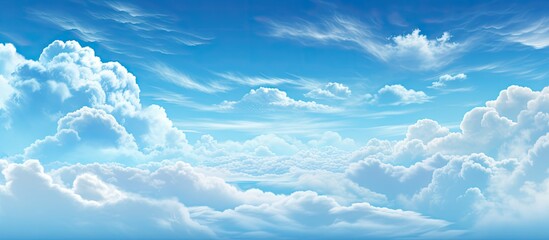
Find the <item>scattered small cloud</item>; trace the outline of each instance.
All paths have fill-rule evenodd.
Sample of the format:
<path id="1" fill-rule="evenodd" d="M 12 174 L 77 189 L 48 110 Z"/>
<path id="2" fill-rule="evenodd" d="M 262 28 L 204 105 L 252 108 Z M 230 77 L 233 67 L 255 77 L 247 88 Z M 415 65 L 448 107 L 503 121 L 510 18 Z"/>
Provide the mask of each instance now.
<path id="1" fill-rule="evenodd" d="M 234 109 L 235 107 L 244 108 L 250 110 L 257 110 L 261 111 L 267 109 L 282 109 L 287 108 L 300 109 L 315 112 L 332 112 L 337 111 L 337 109 L 327 105 L 317 103 L 313 101 L 308 101 L 296 100 L 288 96 L 287 93 L 276 88 L 271 88 L 259 87 L 261 88 L 249 90 L 251 91 L 243 96 L 241 100 L 235 101 L 225 101 L 219 105 L 225 109 Z"/>
<path id="2" fill-rule="evenodd" d="M 459 74 L 452 75 L 448 74 L 441 75 L 438 80 L 438 81 L 433 82 L 430 88 L 440 88 L 445 87 L 447 82 L 457 80 L 462 80 L 467 78 L 467 75 L 463 73 L 459 73 Z"/>
<path id="3" fill-rule="evenodd" d="M 348 86 L 345 85 L 341 83 L 334 82 L 330 82 L 321 88 L 317 88 L 312 90 L 305 94 L 306 97 L 318 99 L 344 99 L 350 96 L 351 95 L 351 91 Z"/>
<path id="4" fill-rule="evenodd" d="M 399 84 L 394 85 L 386 85 L 377 92 L 373 97 L 372 102 L 377 104 L 384 105 L 398 105 L 419 104 L 428 102 L 433 98 L 426 94 L 422 91 L 418 91 L 411 89 L 407 89 L 403 86 Z"/>

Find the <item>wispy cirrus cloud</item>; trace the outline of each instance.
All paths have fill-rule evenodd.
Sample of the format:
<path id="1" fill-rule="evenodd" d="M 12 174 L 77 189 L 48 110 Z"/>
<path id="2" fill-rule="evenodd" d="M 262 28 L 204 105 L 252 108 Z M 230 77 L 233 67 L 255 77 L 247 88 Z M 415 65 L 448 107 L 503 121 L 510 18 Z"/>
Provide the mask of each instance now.
<path id="1" fill-rule="evenodd" d="M 216 105 L 209 105 L 196 102 L 191 99 L 191 98 L 179 93 L 174 92 L 161 89 L 158 89 L 153 92 L 147 93 L 143 93 L 141 97 L 147 97 L 153 99 L 151 100 L 160 101 L 168 104 L 172 104 L 180 106 L 194 109 L 202 111 L 223 111 L 223 109 Z"/>
<path id="2" fill-rule="evenodd" d="M 423 70 L 439 68 L 451 62 L 460 52 L 464 50 L 466 44 L 450 41 L 452 36 L 447 32 L 443 32 L 439 38 L 430 39 L 418 29 L 413 30 L 410 34 L 399 35 L 387 38 L 382 36 L 376 30 L 365 23 L 353 18 L 338 16 L 334 17 L 323 19 L 318 23 L 304 20 L 293 22 L 282 22 L 271 20 L 263 20 L 270 28 L 269 35 L 273 37 L 294 39 L 300 41 L 305 44 L 317 43 L 324 44 L 331 44 L 354 48 L 364 52 L 376 58 L 381 61 L 399 65 L 406 68 Z"/>
<path id="3" fill-rule="evenodd" d="M 545 48 L 549 46 L 549 17 L 545 17 L 540 19 L 513 31 L 507 33 L 505 38 L 509 41 L 520 43 L 524 45 L 532 47 L 536 49 L 541 49 Z"/>
<path id="4" fill-rule="evenodd" d="M 198 91 L 206 93 L 223 92 L 228 90 L 229 88 L 219 83 L 215 82 L 204 83 L 200 83 L 196 81 L 189 76 L 173 68 L 161 63 L 157 63 L 148 69 L 151 71 L 153 71 L 159 75 L 161 79 L 165 81 L 176 85 L 184 88 Z"/>
<path id="5" fill-rule="evenodd" d="M 229 120 L 219 121 L 215 119 L 200 119 L 175 121 L 174 123 L 177 127 L 202 131 L 220 130 L 227 131 L 242 132 L 256 134 L 262 134 L 266 132 L 275 132 L 278 134 L 299 134 L 314 135 L 321 131 L 327 131 L 334 128 L 345 126 L 345 122 L 341 121 L 327 121 L 322 119 L 310 118 L 306 118 L 292 119 L 292 121 L 285 121 L 281 116 L 280 119 L 252 120 Z"/>
<path id="6" fill-rule="evenodd" d="M 169 55 L 183 53 L 185 48 L 209 43 L 213 39 L 183 30 L 178 26 L 176 18 L 168 14 L 154 12 L 129 3 L 111 1 L 103 2 L 69 3 L 78 5 L 83 4 L 90 4 L 95 7 L 89 7 L 84 11 L 79 11 L 77 15 L 72 12 L 67 12 L 60 9 L 31 9 L 27 12 L 37 21 L 46 22 L 64 31 L 72 31 L 79 39 L 89 42 L 96 42 L 112 52 L 137 58 L 141 58 L 136 49 L 143 51 Z"/>
<path id="7" fill-rule="evenodd" d="M 233 73 L 229 72 L 227 73 L 216 73 L 216 75 L 223 78 L 231 81 L 238 84 L 248 86 L 273 86 L 290 83 L 294 83 L 297 81 L 285 78 L 275 78 L 260 76 L 246 76 L 240 75 Z"/>

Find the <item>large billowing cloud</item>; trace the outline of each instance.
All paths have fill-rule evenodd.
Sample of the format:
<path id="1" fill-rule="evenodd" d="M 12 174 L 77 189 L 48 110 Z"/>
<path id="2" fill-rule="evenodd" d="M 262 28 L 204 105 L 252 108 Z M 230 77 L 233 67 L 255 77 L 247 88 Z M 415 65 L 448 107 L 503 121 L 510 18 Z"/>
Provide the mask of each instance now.
<path id="1" fill-rule="evenodd" d="M 525 87 L 511 86 L 501 92 L 497 99 L 487 102 L 485 107 L 477 107 L 466 113 L 461 123 L 459 132 L 450 132 L 431 120 L 421 120 L 409 127 L 407 137 L 400 141 L 371 140 L 366 146 L 354 153 L 354 159 L 364 159 L 350 165 L 346 175 L 362 187 L 387 196 L 389 202 L 408 210 L 413 210 L 431 216 L 452 221 L 458 226 L 469 227 L 473 226 L 474 232 L 468 234 L 489 234 L 504 234 L 525 227 L 525 223 L 547 220 L 547 207 L 542 202 L 547 191 L 546 184 L 549 180 L 548 148 L 549 114 L 548 104 L 549 86 L 537 92 Z M 501 226 L 518 224 L 509 231 L 495 232 L 495 226 Z M 402 155 L 402 146 L 416 145 L 415 150 Z M 416 163 L 402 162 L 403 156 L 407 159 L 416 159 Z M 539 236 L 540 232 L 533 231 L 531 236 Z M 530 207 L 535 208 L 537 213 L 532 212 Z"/>
<path id="2" fill-rule="evenodd" d="M 19 64 L 24 61 L 24 59 L 21 55 L 17 53 L 16 48 L 11 44 L 1 44 L 0 42 L 0 75 L 7 77 L 14 71 L 18 64 Z"/>
<path id="3" fill-rule="evenodd" d="M 136 143 L 121 143 L 125 152 L 138 150 L 153 156 L 169 149 L 172 153 L 188 151 L 190 147 L 183 132 L 175 128 L 162 107 L 156 105 L 142 106 L 139 97 L 140 90 L 133 75 L 117 62 L 102 62 L 90 47 L 83 47 L 74 41 L 54 41 L 41 54 L 38 61 L 28 60 L 20 62 L 19 57 L 12 57 L 11 64 L 2 64 L 6 66 L 18 66 L 6 68 L 13 72 L 4 77 L 0 77 L 0 84 L 9 84 L 12 93 L 0 92 L 0 99 L 4 99 L 0 109 L 5 109 L 2 115 L 6 123 L 1 132 L 7 136 L 17 136 L 22 145 L 28 145 L 38 138 L 42 138 L 45 133 L 57 132 L 34 144 L 27 152 L 40 156 L 38 145 L 50 142 L 57 146 L 57 152 L 74 151 L 74 141 L 90 148 L 89 141 L 111 143 L 113 134 L 77 134 L 78 131 L 101 132 L 112 130 L 118 134 L 123 132 L 124 138 Z M 70 126 L 60 122 L 56 130 L 52 128 L 57 120 L 66 115 L 65 119 L 78 114 L 80 125 Z M 9 51 L 15 51 L 12 45 L 6 45 Z M 33 135 L 19 135 L 22 131 Z M 93 128 L 92 130 L 74 129 L 75 128 Z M 28 119 L 33 119 L 33 124 L 28 124 Z M 93 110 L 94 114 L 82 114 Z M 15 52 L 8 56 L 18 56 Z M 101 120 L 106 123 L 94 123 Z M 110 151 L 115 155 L 119 155 L 114 151 Z M 116 147 L 112 145 L 105 148 Z M 85 156 L 84 152 L 79 153 Z"/>
<path id="4" fill-rule="evenodd" d="M 22 56 L 17 53 L 15 47 L 11 44 L 0 44 L 0 111 L 5 110 L 6 106 L 6 102 L 11 98 L 14 93 L 14 89 L 9 82 L 11 78 L 10 75 L 15 70 L 16 66 L 24 60 Z"/>
<path id="5" fill-rule="evenodd" d="M 112 161 L 114 156 L 121 155 L 127 158 L 135 154 L 138 150 L 133 136 L 127 133 L 124 127 L 117 123 L 115 118 L 102 110 L 86 107 L 84 107 L 74 112 L 70 113 L 63 117 L 58 122 L 58 128 L 56 134 L 37 141 L 25 149 L 25 157 L 30 158 L 37 158 L 43 161 L 60 161 L 64 159 L 73 159 L 79 162 Z M 95 152 L 90 156 L 89 152 Z"/>

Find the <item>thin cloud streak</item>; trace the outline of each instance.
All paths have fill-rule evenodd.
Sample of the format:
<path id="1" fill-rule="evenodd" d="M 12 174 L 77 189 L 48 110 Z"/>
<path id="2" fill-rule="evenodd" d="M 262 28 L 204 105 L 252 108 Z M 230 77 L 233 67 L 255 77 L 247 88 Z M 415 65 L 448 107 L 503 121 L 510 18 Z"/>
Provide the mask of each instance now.
<path id="1" fill-rule="evenodd" d="M 215 82 L 203 84 L 196 81 L 187 75 L 181 72 L 161 63 L 157 63 L 147 69 L 152 72 L 157 73 L 160 77 L 160 79 L 184 88 L 198 91 L 206 93 L 224 92 L 230 89 L 229 88 L 220 84 Z"/>
<path id="2" fill-rule="evenodd" d="M 190 98 L 178 93 L 173 92 L 164 90 L 158 90 L 152 93 L 145 93 L 141 95 L 144 97 L 148 97 L 156 101 L 160 101 L 166 103 L 194 109 L 202 111 L 216 111 L 219 112 L 225 110 L 215 105 L 207 105 L 198 103 L 191 100 Z"/>
<path id="3" fill-rule="evenodd" d="M 343 121 L 322 121 L 314 119 L 309 119 L 301 118 L 290 121 L 261 121 L 239 120 L 226 120 L 221 122 L 214 119 L 195 119 L 183 121 L 174 120 L 174 125 L 180 128 L 190 129 L 196 131 L 231 131 L 255 134 L 275 133 L 280 134 L 300 134 L 313 135 L 318 134 L 319 131 L 327 131 L 336 128 L 340 128 L 346 125 Z"/>

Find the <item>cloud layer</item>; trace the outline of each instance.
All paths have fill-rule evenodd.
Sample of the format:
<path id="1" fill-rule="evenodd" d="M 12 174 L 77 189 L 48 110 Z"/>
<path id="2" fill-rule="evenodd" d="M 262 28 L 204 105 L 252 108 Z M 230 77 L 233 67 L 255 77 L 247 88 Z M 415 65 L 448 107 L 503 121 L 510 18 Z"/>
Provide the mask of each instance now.
<path id="1" fill-rule="evenodd" d="M 136 78 L 117 62 L 102 62 L 92 49 L 71 41 L 55 41 L 43 51 L 38 60 L 23 59 L 10 44 L 0 45 L 0 53 L 4 54 L 0 83 L 10 87 L 9 93 L 2 95 L 3 141 L 23 139 L 21 150 L 0 161 L 0 228 L 6 237 L 93 238 L 105 237 L 138 238 L 308 238 L 339 238 L 346 237 L 367 238 L 398 237 L 406 238 L 499 237 L 548 220 L 547 198 L 549 177 L 549 86 L 539 90 L 511 85 L 500 92 L 498 97 L 466 112 L 456 132 L 431 119 L 422 119 L 409 126 L 403 140 L 370 139 L 366 145 L 359 147 L 355 141 L 330 131 L 320 133 L 308 141 L 272 134 L 264 134 L 245 141 L 222 141 L 206 134 L 191 144 L 180 129 L 176 128 L 161 106 L 141 104 Z M 312 101 L 295 100 L 279 89 L 262 87 L 252 90 L 238 101 L 224 103 L 227 108 L 293 109 L 327 113 L 334 109 Z M 399 105 L 425 102 L 432 99 L 424 93 L 398 85 L 386 85 L 372 98 L 380 104 Z M 325 86 L 324 91 L 350 93 L 345 86 L 334 83 Z M 547 233 L 532 231 L 521 237 L 547 237 Z M 24 123 L 29 117 L 37 122 L 36 131 Z M 22 132 L 31 132 L 30 136 L 17 136 Z M 26 231 L 29 225 L 40 231 Z"/>

